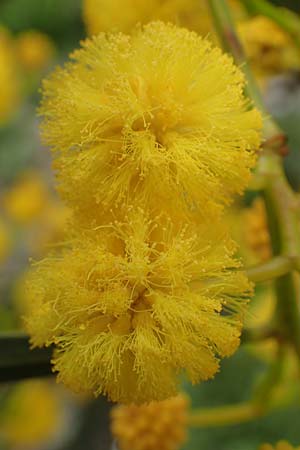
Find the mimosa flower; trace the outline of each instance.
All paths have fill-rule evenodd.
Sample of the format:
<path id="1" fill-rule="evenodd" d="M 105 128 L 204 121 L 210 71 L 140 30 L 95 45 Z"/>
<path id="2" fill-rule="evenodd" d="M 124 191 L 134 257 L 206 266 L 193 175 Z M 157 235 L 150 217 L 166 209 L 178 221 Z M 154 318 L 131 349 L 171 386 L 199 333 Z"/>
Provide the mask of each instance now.
<path id="1" fill-rule="evenodd" d="M 163 400 L 177 393 L 179 374 L 185 373 L 193 384 L 213 377 L 219 367 L 219 359 L 230 355 L 238 348 L 244 308 L 251 292 L 251 287 L 242 271 L 238 270 L 240 263 L 232 257 L 236 247 L 227 236 L 221 224 L 214 227 L 202 226 L 196 229 L 189 225 L 183 226 L 180 230 L 170 221 L 163 221 L 162 217 L 150 220 L 142 210 L 136 210 L 128 215 L 124 223 L 117 222 L 97 229 L 79 233 L 61 254 L 54 254 L 37 264 L 28 281 L 29 306 L 27 316 L 27 326 L 33 345 L 38 346 L 56 344 L 57 348 L 53 361 L 59 379 L 75 391 L 92 392 L 96 394 L 106 394 L 114 401 L 142 403 L 152 400 Z"/>
<path id="2" fill-rule="evenodd" d="M 10 218 L 14 221 L 21 224 L 27 224 L 40 217 L 47 207 L 51 194 L 47 185 L 44 181 L 41 175 L 33 171 L 29 171 L 23 173 L 11 188 L 3 195 L 3 204 L 5 211 Z"/>
<path id="3" fill-rule="evenodd" d="M 112 422 L 111 426 L 113 435 L 117 438 L 118 445 L 121 450 L 155 450 L 159 449 L 170 450 L 176 450 L 185 442 L 187 435 L 189 399 L 182 394 L 161 402 L 152 402 L 146 405 L 139 406 L 133 405 L 124 405 L 113 408 L 112 413 Z"/>
<path id="4" fill-rule="evenodd" d="M 29 30 L 22 33 L 18 36 L 15 42 L 15 46 L 16 56 L 20 64 L 25 70 L 30 71 L 38 71 L 44 69 L 50 62 L 54 55 L 55 51 L 54 43 L 52 41 L 47 35 L 38 31 L 33 30 Z"/>
<path id="5" fill-rule="evenodd" d="M 137 23 L 146 24 L 153 20 L 162 20 L 168 22 L 172 22 L 198 32 L 203 35 L 207 35 L 212 29 L 212 25 L 208 8 L 204 0 L 103 0 L 84 0 L 83 5 L 84 18 L 88 33 L 91 35 L 115 29 L 126 33 L 131 31 Z"/>
<path id="6" fill-rule="evenodd" d="M 288 34 L 274 22 L 265 16 L 257 16 L 240 23 L 238 29 L 239 34 L 243 43 L 247 55 L 252 65 L 258 76 L 268 76 L 276 74 L 292 68 L 296 68 L 300 66 L 300 55 Z"/>
<path id="7" fill-rule="evenodd" d="M 69 63 L 62 69 L 58 69 L 44 84 L 44 95 L 41 112 L 44 117 L 42 128 L 45 141 L 52 147 L 56 156 L 55 166 L 58 173 L 59 189 L 67 203 L 85 220 L 102 223 L 103 214 L 124 203 L 138 202 L 154 210 L 174 212 L 188 215 L 195 214 L 203 219 L 215 218 L 222 206 L 231 202 L 233 195 L 242 192 L 249 180 L 251 169 L 255 163 L 255 152 L 260 144 L 261 117 L 258 111 L 250 108 L 243 95 L 244 81 L 243 75 L 228 56 L 194 33 L 159 21 L 136 31 L 131 37 L 121 34 L 100 35 L 83 43 L 81 49 L 74 52 Z"/>
<path id="8" fill-rule="evenodd" d="M 47 442 L 56 435 L 62 416 L 62 409 L 63 405 L 53 387 L 48 381 L 27 381 L 17 384 L 13 391 L 7 398 L 5 405 L 1 410 L 0 427 L 0 436 L 9 444 L 13 446 L 31 446 Z"/>

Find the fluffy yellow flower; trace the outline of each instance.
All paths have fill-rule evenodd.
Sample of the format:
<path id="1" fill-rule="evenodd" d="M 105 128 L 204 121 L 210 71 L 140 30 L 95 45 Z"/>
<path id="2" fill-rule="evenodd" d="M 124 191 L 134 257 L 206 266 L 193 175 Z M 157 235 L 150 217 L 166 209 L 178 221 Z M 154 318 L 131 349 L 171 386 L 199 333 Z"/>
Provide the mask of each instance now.
<path id="1" fill-rule="evenodd" d="M 188 214 L 196 212 L 200 217 L 215 216 L 222 205 L 230 203 L 233 194 L 242 192 L 248 182 L 255 159 L 255 152 L 260 144 L 261 117 L 257 110 L 250 109 L 243 95 L 244 77 L 229 57 L 192 32 L 159 22 L 154 22 L 128 36 L 121 34 L 100 35 L 83 43 L 81 49 L 73 53 L 71 62 L 56 71 L 44 84 L 44 96 L 41 111 L 44 117 L 42 129 L 45 141 L 55 150 L 60 191 L 68 203 L 86 219 L 101 222 L 101 214 L 125 202 L 139 201 L 150 208 Z"/>
<path id="2" fill-rule="evenodd" d="M 213 228 L 204 225 L 196 230 L 190 225 L 177 230 L 171 221 L 163 221 L 162 217 L 155 220 L 146 219 L 143 211 L 138 210 L 129 214 L 125 222 L 101 227 L 78 235 L 62 253 L 50 256 L 36 265 L 28 281 L 28 293 L 31 299 L 27 316 L 27 328 L 33 344 L 39 346 L 55 343 L 57 348 L 54 358 L 54 369 L 59 372 L 58 378 L 74 390 L 106 394 L 114 401 L 142 403 L 152 400 L 161 400 L 176 394 L 179 374 L 184 372 L 193 384 L 213 377 L 219 366 L 219 358 L 231 355 L 238 348 L 241 325 L 241 313 L 247 301 L 251 288 L 242 272 L 236 269 L 240 264 L 232 257 L 236 247 L 227 237 L 221 225 Z"/>
<path id="3" fill-rule="evenodd" d="M 286 441 L 280 441 L 274 446 L 273 446 L 269 444 L 263 444 L 260 448 L 259 450 L 300 450 L 300 447 L 295 447 L 290 444 Z"/>
<path id="4" fill-rule="evenodd" d="M 13 391 L 8 397 L 4 407 L 1 411 L 0 426 L 0 436 L 4 438 L 6 442 L 12 445 L 30 446 L 44 442 L 48 442 L 50 437 L 55 435 L 61 419 L 61 403 L 57 394 L 49 382 L 41 381 L 27 381 L 18 384 Z"/>
<path id="5" fill-rule="evenodd" d="M 9 34 L 4 29 L 0 27 L 0 126 L 10 119 L 11 115 L 15 112 L 19 102 L 19 82 L 18 80 L 16 66 L 13 54 L 13 49 Z"/>
<path id="6" fill-rule="evenodd" d="M 252 65 L 258 76 L 269 76 L 291 68 L 295 68 L 300 66 L 300 56 L 287 33 L 271 20 L 264 16 L 257 16 L 240 23 L 238 27 L 238 31 L 245 48 L 248 57 Z"/>
<path id="7" fill-rule="evenodd" d="M 176 450 L 185 442 L 187 433 L 189 399 L 182 394 L 161 402 L 152 402 L 149 404 L 140 406 L 132 405 L 125 406 L 125 405 L 114 407 L 111 414 L 112 418 L 112 422 L 111 426 L 113 434 L 117 439 L 120 450 L 155 450 L 159 449 L 170 450 Z"/>
<path id="8" fill-rule="evenodd" d="M 153 20 L 162 20 L 168 22 L 172 22 L 202 34 L 206 35 L 211 31 L 212 27 L 209 11 L 204 0 L 84 0 L 83 8 L 84 19 L 89 35 L 97 34 L 103 31 L 110 31 L 114 28 L 127 33 L 131 31 L 137 23 L 145 24 Z"/>
<path id="9" fill-rule="evenodd" d="M 49 63 L 53 57 L 55 50 L 54 45 L 51 39 L 45 34 L 38 31 L 33 30 L 29 30 L 24 32 L 19 35 L 15 42 L 15 48 L 16 54 L 18 61 L 25 70 L 30 71 L 36 71 L 44 69 Z"/>

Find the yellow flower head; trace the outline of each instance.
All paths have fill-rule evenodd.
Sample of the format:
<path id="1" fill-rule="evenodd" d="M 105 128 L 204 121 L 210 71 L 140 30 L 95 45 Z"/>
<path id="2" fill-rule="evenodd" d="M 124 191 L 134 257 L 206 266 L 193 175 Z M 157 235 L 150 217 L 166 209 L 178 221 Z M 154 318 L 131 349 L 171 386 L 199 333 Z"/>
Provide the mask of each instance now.
<path id="1" fill-rule="evenodd" d="M 11 245 L 11 240 L 9 231 L 8 227 L 2 219 L 1 217 L 0 220 L 0 263 L 2 263 L 6 258 L 9 252 Z"/>
<path id="2" fill-rule="evenodd" d="M 48 187 L 40 175 L 37 173 L 29 171 L 24 173 L 10 190 L 5 193 L 3 200 L 3 204 L 6 212 L 11 219 L 22 224 L 30 222 L 40 216 L 44 212 L 45 208 L 49 202 L 50 193 Z"/>
<path id="3" fill-rule="evenodd" d="M 114 407 L 112 411 L 112 422 L 111 426 L 113 434 L 117 439 L 120 450 L 155 450 L 159 449 L 170 450 L 176 450 L 185 442 L 187 433 L 189 401 L 187 397 L 181 394 L 176 397 L 171 398 L 161 402 L 152 402 L 149 404 L 140 406 L 132 405 L 125 406 L 125 405 Z"/>
<path id="4" fill-rule="evenodd" d="M 292 41 L 287 33 L 281 29 L 278 25 L 268 18 L 264 16 L 256 16 L 240 23 L 238 30 L 249 60 L 257 74 L 262 76 L 266 76 L 278 73 L 288 69 L 300 66 L 300 57 L 293 45 Z"/>
<path id="5" fill-rule="evenodd" d="M 36 71 L 44 69 L 49 63 L 53 57 L 55 52 L 55 48 L 53 43 L 49 37 L 45 34 L 38 31 L 33 30 L 29 30 L 24 32 L 19 35 L 15 42 L 15 46 L 16 54 L 18 61 L 23 68 L 28 71 Z"/>
<path id="6" fill-rule="evenodd" d="M 18 384 L 9 396 L 5 405 L 5 410 L 1 410 L 0 427 L 0 435 L 11 445 L 31 446 L 31 445 L 49 441 L 49 438 L 56 433 L 61 417 L 61 404 L 57 394 L 49 382 L 41 381 L 27 381 Z"/>
<path id="7" fill-rule="evenodd" d="M 170 220 L 163 223 L 148 219 L 143 211 L 137 210 L 129 215 L 124 223 L 118 223 L 82 233 L 59 255 L 50 256 L 36 265 L 28 281 L 28 293 L 31 299 L 27 316 L 27 327 L 33 344 L 39 346 L 56 343 L 57 349 L 53 362 L 59 378 L 73 390 L 107 394 L 113 401 L 142 403 L 152 400 L 162 400 L 177 393 L 177 375 L 184 372 L 193 383 L 213 377 L 219 366 L 219 358 L 230 355 L 238 348 L 241 325 L 241 312 L 251 289 L 241 270 L 235 270 L 240 264 L 232 257 L 236 247 L 227 237 L 221 225 L 213 228 L 206 226 L 194 230 L 191 225 L 177 230 Z"/>
<path id="8" fill-rule="evenodd" d="M 255 159 L 254 151 L 259 147 L 261 119 L 258 111 L 250 109 L 243 96 L 244 79 L 240 70 L 234 66 L 231 58 L 194 33 L 160 22 L 154 22 L 128 36 L 121 34 L 100 35 L 84 42 L 81 49 L 73 53 L 71 62 L 56 71 L 44 84 L 44 96 L 41 111 L 44 117 L 42 129 L 45 141 L 54 148 L 60 191 L 68 203 L 83 217 L 101 222 L 101 214 L 125 202 L 139 201 L 154 209 L 187 212 L 195 211 L 204 218 L 209 213 L 215 217 L 222 205 L 230 202 L 233 194 L 242 191 L 247 184 Z"/>
<path id="9" fill-rule="evenodd" d="M 0 27 L 0 126 L 7 122 L 15 111 L 19 103 L 19 81 L 18 81 L 16 65 L 14 60 L 12 43 L 8 32 Z"/>
<path id="10" fill-rule="evenodd" d="M 172 22 L 198 32 L 203 35 L 207 35 L 211 31 L 212 26 L 208 9 L 204 0 L 84 0 L 83 5 L 83 12 L 87 30 L 90 35 L 97 34 L 104 31 L 111 31 L 113 28 L 126 33 L 131 31 L 137 23 L 146 24 L 153 20 L 162 20 L 168 22 Z"/>
<path id="11" fill-rule="evenodd" d="M 263 444 L 260 448 L 259 450 L 300 450 L 300 447 L 295 447 L 290 444 L 286 441 L 280 441 L 274 446 L 273 446 L 269 444 Z"/>

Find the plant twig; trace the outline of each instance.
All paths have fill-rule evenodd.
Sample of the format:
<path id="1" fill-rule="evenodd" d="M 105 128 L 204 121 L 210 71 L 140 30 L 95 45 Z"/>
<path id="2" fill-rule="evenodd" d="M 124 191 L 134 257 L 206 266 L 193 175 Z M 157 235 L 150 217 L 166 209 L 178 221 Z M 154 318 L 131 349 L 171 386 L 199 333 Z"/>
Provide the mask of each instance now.
<path id="1" fill-rule="evenodd" d="M 253 420 L 264 415 L 265 414 L 265 410 L 255 403 L 248 402 L 240 403 L 239 404 L 229 405 L 212 408 L 194 409 L 191 414 L 189 420 L 189 425 L 193 427 L 216 427 L 232 425 Z"/>
<path id="2" fill-rule="evenodd" d="M 294 270 L 299 271 L 300 257 L 295 255 L 280 255 L 275 257 L 264 263 L 254 266 L 247 268 L 246 272 L 248 277 L 252 282 L 256 283 L 263 282 L 278 278 Z"/>
<path id="3" fill-rule="evenodd" d="M 265 142 L 263 148 L 263 152 L 260 156 L 258 164 L 258 174 L 265 178 L 264 195 L 271 238 L 273 256 L 297 257 L 300 255 L 300 236 L 298 215 L 296 211 L 296 197 L 289 185 L 282 166 L 281 152 L 286 148 L 286 138 L 280 129 L 274 122 L 270 116 L 266 115 L 264 126 L 264 132 Z M 299 280 L 290 272 L 275 279 L 275 285 L 277 300 L 276 312 L 278 320 L 277 324 L 279 333 L 291 342 L 300 359 L 300 314 L 299 310 L 300 300 L 300 291 Z M 264 114 L 265 110 L 259 91 L 253 78 L 235 30 L 234 23 L 231 17 L 230 10 L 226 0 L 208 0 L 208 4 L 211 10 L 217 30 L 223 44 L 224 49 L 231 52 L 237 64 L 241 66 L 248 81 L 248 94 Z"/>

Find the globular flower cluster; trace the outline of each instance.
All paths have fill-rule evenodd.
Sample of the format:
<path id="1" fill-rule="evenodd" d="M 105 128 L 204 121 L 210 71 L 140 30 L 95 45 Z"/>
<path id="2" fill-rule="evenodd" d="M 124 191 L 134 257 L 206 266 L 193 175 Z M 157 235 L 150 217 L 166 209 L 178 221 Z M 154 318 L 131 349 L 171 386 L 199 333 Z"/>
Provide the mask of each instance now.
<path id="1" fill-rule="evenodd" d="M 189 399 L 185 396 L 181 394 L 177 396 L 161 402 L 152 402 L 146 405 L 139 406 L 133 405 L 122 405 L 113 408 L 111 413 L 112 419 L 111 429 L 114 436 L 116 437 L 120 450 L 156 450 L 160 448 L 166 450 L 176 450 L 185 442 L 187 435 Z"/>
<path id="2" fill-rule="evenodd" d="M 257 76 L 262 79 L 291 69 L 298 69 L 300 64 L 300 57 L 299 53 L 288 34 L 273 21 L 267 17 L 263 16 L 256 16 L 247 20 L 243 20 L 239 25 L 238 30 L 241 39 L 250 62 Z"/>
<path id="3" fill-rule="evenodd" d="M 45 69 L 53 58 L 55 51 L 54 44 L 49 37 L 45 34 L 35 30 L 30 30 L 22 32 L 18 35 L 15 44 L 15 50 L 18 61 L 21 66 L 23 70 L 30 72 L 39 71 Z"/>
<path id="4" fill-rule="evenodd" d="M 50 383 L 46 381 L 32 380 L 17 384 L 8 395 L 6 399 L 5 405 L 2 409 L 0 423 L 0 432 L 1 440 L 13 448 L 20 448 L 25 446 L 29 448 L 45 443 L 55 437 L 58 430 L 60 431 L 60 422 L 63 417 L 62 410 L 63 403 L 58 393 Z"/>
<path id="5" fill-rule="evenodd" d="M 240 264 L 231 257 L 235 248 L 222 229 L 209 230 L 207 226 L 195 229 L 190 226 L 176 232 L 175 225 L 146 219 L 144 210 L 138 210 L 124 222 L 105 227 L 101 233 L 89 232 L 75 237 L 72 245 L 58 256 L 46 259 L 38 264 L 31 278 L 32 316 L 29 322 L 29 330 L 36 344 L 56 343 L 59 349 L 54 358 L 55 367 L 60 373 L 59 377 L 75 391 L 85 390 L 107 395 L 114 401 L 129 402 L 133 399 L 140 404 L 150 399 L 161 400 L 176 393 L 178 386 L 177 375 L 184 371 L 193 383 L 213 377 L 218 368 L 219 356 L 229 356 L 235 351 L 239 343 L 241 319 L 237 313 L 241 308 L 236 297 L 246 296 L 249 286 L 242 272 L 231 270 Z"/>
<path id="6" fill-rule="evenodd" d="M 155 210 L 190 215 L 194 212 L 199 216 L 215 216 L 222 206 L 231 202 L 234 193 L 242 192 L 249 180 L 250 170 L 255 165 L 255 153 L 260 143 L 261 118 L 257 110 L 251 109 L 243 96 L 244 80 L 242 74 L 229 57 L 195 34 L 171 25 L 152 23 L 130 37 L 122 34 L 100 35 L 84 43 L 81 49 L 73 53 L 71 63 L 58 70 L 44 84 L 44 98 L 41 111 L 44 116 L 43 133 L 45 140 L 54 150 L 61 194 L 80 216 L 103 223 L 102 215 L 133 198 L 142 205 L 147 205 Z"/>
<path id="7" fill-rule="evenodd" d="M 43 118 L 42 132 L 46 141 L 52 148 L 60 193 L 73 212 L 70 235 L 62 247 L 34 266 L 28 282 L 28 301 L 27 326 L 34 346 L 56 344 L 53 362 L 59 378 L 74 390 L 105 394 L 114 401 L 142 403 L 154 400 L 163 400 L 177 393 L 179 375 L 184 374 L 194 383 L 211 378 L 218 370 L 220 358 L 231 355 L 238 347 L 244 309 L 252 289 L 235 256 L 236 247 L 229 237 L 221 218 L 223 207 L 246 186 L 260 141 L 261 120 L 258 112 L 252 109 L 243 96 L 244 79 L 229 57 L 193 33 L 162 22 L 154 22 L 128 36 L 121 34 L 102 34 L 84 42 L 65 67 L 56 71 L 44 84 L 44 96 L 41 111 Z"/>

